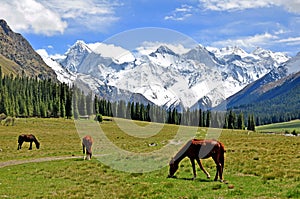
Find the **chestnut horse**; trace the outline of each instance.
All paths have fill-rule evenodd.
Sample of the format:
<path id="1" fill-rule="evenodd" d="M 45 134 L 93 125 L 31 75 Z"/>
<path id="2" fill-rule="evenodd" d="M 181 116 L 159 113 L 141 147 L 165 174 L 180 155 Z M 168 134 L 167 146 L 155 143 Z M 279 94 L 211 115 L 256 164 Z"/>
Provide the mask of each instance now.
<path id="1" fill-rule="evenodd" d="M 92 148 L 93 140 L 91 136 L 87 135 L 88 136 L 83 137 L 82 141 L 83 151 L 84 156 L 86 153 L 86 157 L 83 158 L 89 160 L 90 160 L 92 156 Z"/>
<path id="2" fill-rule="evenodd" d="M 18 148 L 17 150 L 21 149 L 23 142 L 30 142 L 30 145 L 29 150 L 32 150 L 32 142 L 34 142 L 36 146 L 37 150 L 38 148 L 39 150 L 40 144 L 35 136 L 31 134 L 21 134 L 23 135 L 19 135 L 18 140 Z"/>
<path id="3" fill-rule="evenodd" d="M 224 157 L 225 150 L 224 145 L 220 142 L 216 140 L 203 140 L 193 139 L 189 141 L 188 141 L 170 162 L 169 165 L 170 166 L 169 173 L 168 177 L 173 177 L 173 176 L 178 169 L 179 162 L 187 156 L 190 160 L 193 168 L 194 180 L 196 177 L 196 173 L 195 164 L 194 160 L 196 160 L 200 168 L 207 176 L 207 178 L 211 178 L 208 172 L 203 167 L 200 159 L 205 159 L 211 157 L 212 157 L 216 165 L 216 175 L 214 179 L 216 182 L 218 179 L 218 175 L 222 183 L 223 179 Z"/>

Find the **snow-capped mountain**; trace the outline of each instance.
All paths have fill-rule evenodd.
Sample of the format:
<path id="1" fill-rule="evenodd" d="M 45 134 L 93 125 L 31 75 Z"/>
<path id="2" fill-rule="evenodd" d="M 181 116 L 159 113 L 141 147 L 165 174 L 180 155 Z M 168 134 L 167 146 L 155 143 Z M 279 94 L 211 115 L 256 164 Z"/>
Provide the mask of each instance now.
<path id="1" fill-rule="evenodd" d="M 139 47 L 132 52 L 120 47 L 109 44 L 98 43 L 92 44 L 86 44 L 82 41 L 78 41 L 67 51 L 64 57 L 56 60 L 65 70 L 75 73 L 79 79 L 103 97 L 114 96 L 114 100 L 124 99 L 124 93 L 139 94 L 151 102 L 158 105 L 168 107 L 172 107 L 180 105 L 184 107 L 192 107 L 196 105 L 207 107 L 215 106 L 219 104 L 228 97 L 239 91 L 247 85 L 251 83 L 275 69 L 290 59 L 285 53 L 274 53 L 270 51 L 258 48 L 250 54 L 237 47 L 229 47 L 220 49 L 205 47 L 199 45 L 192 49 L 184 53 L 179 53 L 172 50 L 166 45 L 161 45 L 151 52 L 146 54 L 138 52 Z M 54 63 L 49 63 L 50 66 Z"/>
<path id="2" fill-rule="evenodd" d="M 261 78 L 253 82 L 237 93 L 227 99 L 227 106 L 230 108 L 245 104 L 257 103 L 257 102 L 265 100 L 269 100 L 277 96 L 288 92 L 295 87 L 299 85 L 300 67 L 300 52 L 297 55 L 286 62 L 282 63 L 279 67 L 273 69 L 268 73 Z"/>

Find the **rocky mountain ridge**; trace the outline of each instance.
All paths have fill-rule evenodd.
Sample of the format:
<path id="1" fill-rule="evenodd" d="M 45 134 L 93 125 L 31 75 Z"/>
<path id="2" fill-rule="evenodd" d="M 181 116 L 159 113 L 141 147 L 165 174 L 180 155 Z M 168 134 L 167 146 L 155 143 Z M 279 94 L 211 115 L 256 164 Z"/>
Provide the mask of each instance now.
<path id="1" fill-rule="evenodd" d="M 34 77 L 37 76 L 41 79 L 46 79 L 50 78 L 56 81 L 56 73 L 46 64 L 38 53 L 34 50 L 30 44 L 21 34 L 13 32 L 6 22 L 6 21 L 0 19 L 0 59 L 1 67 L 4 67 L 3 71 L 9 74 L 20 75 L 24 74 L 30 77 Z"/>

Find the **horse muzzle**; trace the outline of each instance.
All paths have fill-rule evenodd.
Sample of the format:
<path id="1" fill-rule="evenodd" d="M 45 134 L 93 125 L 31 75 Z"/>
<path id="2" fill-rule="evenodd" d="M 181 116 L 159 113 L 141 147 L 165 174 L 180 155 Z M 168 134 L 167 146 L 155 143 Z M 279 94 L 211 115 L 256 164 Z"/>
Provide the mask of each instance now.
<path id="1" fill-rule="evenodd" d="M 175 175 L 170 175 L 170 174 L 166 177 L 169 178 L 173 178 L 174 176 Z"/>

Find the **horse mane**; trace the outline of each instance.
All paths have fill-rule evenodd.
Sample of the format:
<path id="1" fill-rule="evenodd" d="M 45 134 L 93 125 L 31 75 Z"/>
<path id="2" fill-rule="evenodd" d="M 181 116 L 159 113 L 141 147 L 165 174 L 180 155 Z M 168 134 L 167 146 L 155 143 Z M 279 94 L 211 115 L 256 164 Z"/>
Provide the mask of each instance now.
<path id="1" fill-rule="evenodd" d="M 177 161 L 182 159 L 185 153 L 188 149 L 192 143 L 193 141 L 194 140 L 189 140 L 177 153 L 174 157 L 173 159 L 172 157 L 172 161 L 174 164 L 175 160 L 177 163 Z"/>

